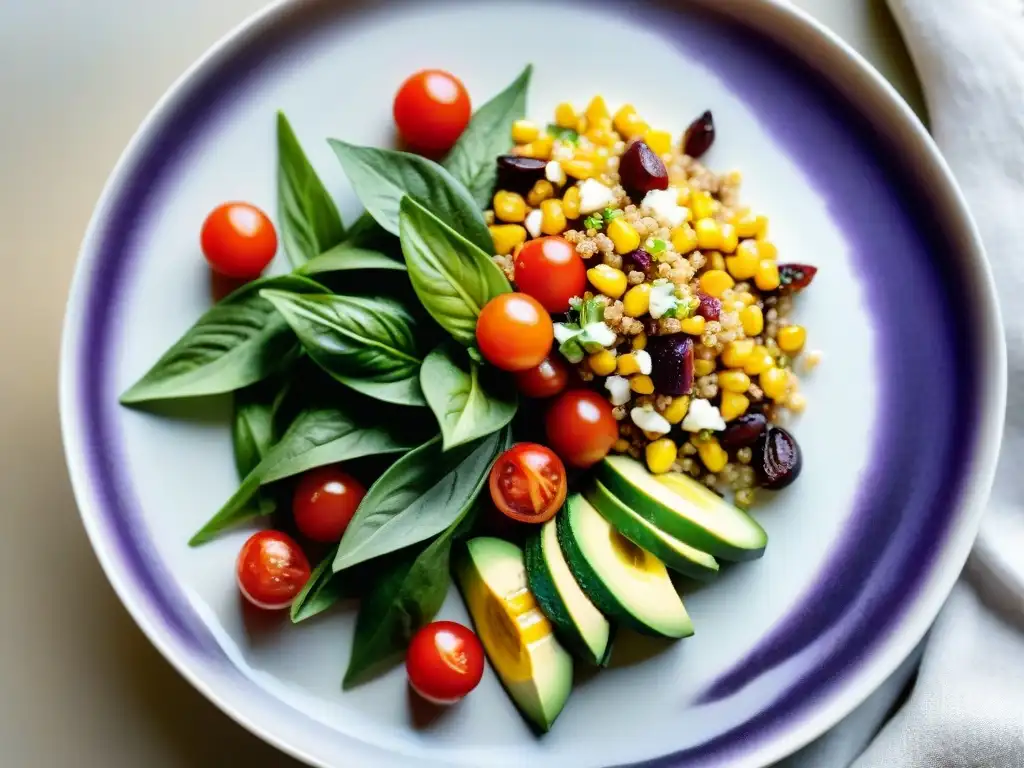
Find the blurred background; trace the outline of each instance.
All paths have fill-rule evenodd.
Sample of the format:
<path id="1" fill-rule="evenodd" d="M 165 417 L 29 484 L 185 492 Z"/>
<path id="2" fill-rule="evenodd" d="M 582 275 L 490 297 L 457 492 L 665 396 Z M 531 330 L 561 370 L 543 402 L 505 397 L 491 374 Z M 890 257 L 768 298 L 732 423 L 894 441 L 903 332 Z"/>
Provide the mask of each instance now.
<path id="1" fill-rule="evenodd" d="M 217 39 L 266 3 L 262 0 L 177 0 L 171 3 L 135 0 L 0 0 L 0 255 L 4 272 L 0 313 L 0 527 L 4 551 L 0 559 L 0 733 L 4 768 L 52 768 L 85 764 L 152 768 L 297 765 L 233 724 L 187 684 L 149 644 L 117 600 L 93 556 L 78 517 L 64 465 L 57 413 L 58 350 L 64 307 L 79 244 L 106 177 L 139 123 L 174 80 Z M 881 70 L 920 114 L 923 105 L 909 60 L 882 0 L 793 0 L 842 36 Z"/>

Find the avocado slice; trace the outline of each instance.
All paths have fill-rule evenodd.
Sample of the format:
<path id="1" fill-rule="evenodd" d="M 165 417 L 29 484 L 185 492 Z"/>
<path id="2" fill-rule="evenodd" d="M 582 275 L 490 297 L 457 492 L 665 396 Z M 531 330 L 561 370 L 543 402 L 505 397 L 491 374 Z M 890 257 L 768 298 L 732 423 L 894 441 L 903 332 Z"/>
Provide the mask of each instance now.
<path id="1" fill-rule="evenodd" d="M 715 557 L 731 561 L 754 560 L 762 555 L 767 544 L 767 533 L 751 517 L 687 476 L 676 473 L 654 476 L 640 463 L 628 457 L 615 456 L 604 459 L 597 468 L 598 477 L 610 492 L 636 513 L 665 533 L 691 546 Z"/>
<path id="2" fill-rule="evenodd" d="M 468 541 L 455 569 L 458 583 L 486 653 L 508 693 L 525 718 L 541 731 L 548 731 L 566 703 L 571 690 L 573 671 L 572 658 L 556 639 L 551 625 L 538 606 L 533 594 L 529 591 L 523 553 L 516 545 L 497 538 L 479 537 Z"/>
<path id="3" fill-rule="evenodd" d="M 622 536 L 582 495 L 576 494 L 567 501 L 566 508 L 557 518 L 558 537 L 567 562 L 577 581 L 594 604 L 607 616 L 642 633 L 671 638 L 685 637 L 693 634 L 692 623 L 663 563 L 653 555 Z"/>
<path id="4" fill-rule="evenodd" d="M 580 588 L 563 556 L 557 535 L 557 523 L 554 518 L 543 525 L 540 531 L 528 541 L 525 547 L 525 559 L 529 588 L 536 598 L 543 612 L 555 626 L 556 633 L 576 656 L 594 665 L 601 665 L 607 654 L 610 642 L 610 624 Z"/>
<path id="5" fill-rule="evenodd" d="M 662 560 L 668 568 L 695 579 L 708 582 L 719 574 L 719 563 L 710 555 L 694 548 L 664 533 L 629 508 L 609 491 L 598 479 L 585 492 L 586 498 L 623 536 Z"/>

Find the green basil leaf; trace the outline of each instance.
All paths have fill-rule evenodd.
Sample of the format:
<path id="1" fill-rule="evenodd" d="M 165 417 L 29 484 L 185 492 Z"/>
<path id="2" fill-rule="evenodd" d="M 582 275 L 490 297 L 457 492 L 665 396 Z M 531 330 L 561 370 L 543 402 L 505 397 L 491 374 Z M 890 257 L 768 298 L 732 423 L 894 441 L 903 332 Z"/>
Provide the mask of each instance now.
<path id="1" fill-rule="evenodd" d="M 439 436 L 410 452 L 397 461 L 371 486 L 342 538 L 333 567 L 336 572 L 428 539 L 444 530 L 472 507 L 485 483 L 492 463 L 511 444 L 510 429 L 505 428 L 481 440 L 444 453 Z"/>
<path id="2" fill-rule="evenodd" d="M 283 381 L 276 379 L 270 379 L 239 390 L 234 394 L 233 405 L 232 441 L 236 466 L 240 478 L 243 478 L 256 467 L 269 450 L 274 441 L 274 411 L 283 388 Z"/>
<path id="3" fill-rule="evenodd" d="M 381 270 L 406 271 L 405 264 L 378 251 L 351 246 L 345 242 L 312 258 L 298 269 L 297 273 L 309 275 L 332 272 L 362 270 Z"/>
<path id="4" fill-rule="evenodd" d="M 526 116 L 526 98 L 532 72 L 532 65 L 528 65 L 512 84 L 477 110 L 457 142 L 443 163 L 453 176 L 464 184 L 481 209 L 488 209 L 496 182 L 496 157 L 510 150 L 511 142 L 511 126 L 514 121 Z"/>
<path id="5" fill-rule="evenodd" d="M 406 405 L 424 405 L 425 401 L 419 385 L 418 374 L 422 359 L 415 331 L 415 319 L 406 307 L 394 299 L 324 294 L 307 296 L 269 289 L 261 294 L 272 303 L 291 326 L 310 358 L 340 382 L 367 396 L 387 402 Z"/>
<path id="6" fill-rule="evenodd" d="M 336 544 L 313 571 L 307 584 L 295 599 L 290 609 L 290 618 L 293 623 L 299 623 L 323 612 L 341 601 L 360 597 L 364 587 L 373 580 L 369 570 L 357 568 L 341 574 L 334 574 L 331 567 L 337 548 Z"/>
<path id="7" fill-rule="evenodd" d="M 508 280 L 487 254 L 468 241 L 413 199 L 408 197 L 402 199 L 400 218 L 401 242 L 412 285 L 425 309 L 457 341 L 466 346 L 474 345 L 477 319 L 483 307 L 496 296 L 511 290 Z"/>
<path id="8" fill-rule="evenodd" d="M 345 231 L 338 210 L 309 161 L 283 112 L 278 112 L 277 129 L 278 153 L 278 225 L 284 249 L 293 265 L 298 266 L 340 243 L 345 238 Z"/>
<path id="9" fill-rule="evenodd" d="M 470 358 L 465 350 L 450 344 L 443 344 L 430 353 L 424 361 L 420 374 L 420 382 L 427 402 L 437 419 L 441 429 L 444 451 L 495 432 L 510 422 L 515 414 L 518 406 L 516 393 L 507 376 L 496 377 L 492 368 L 486 368 Z"/>
<path id="10" fill-rule="evenodd" d="M 393 235 L 399 235 L 399 209 L 402 198 L 407 195 L 414 198 L 440 218 L 480 248 L 488 251 L 493 248 L 493 242 L 479 206 L 463 185 L 441 166 L 423 157 L 398 151 L 356 146 L 335 140 L 330 141 L 356 193 L 367 210 L 382 227 Z"/>

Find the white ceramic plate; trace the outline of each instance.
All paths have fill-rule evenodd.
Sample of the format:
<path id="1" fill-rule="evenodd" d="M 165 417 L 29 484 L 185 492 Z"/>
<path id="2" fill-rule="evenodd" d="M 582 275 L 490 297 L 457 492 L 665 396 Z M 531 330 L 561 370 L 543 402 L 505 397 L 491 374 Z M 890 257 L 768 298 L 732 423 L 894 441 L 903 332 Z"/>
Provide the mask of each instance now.
<path id="1" fill-rule="evenodd" d="M 85 240 L 67 313 L 60 398 L 68 460 L 85 524 L 106 573 L 141 627 L 190 682 L 253 732 L 310 763 L 325 766 L 547 766 L 590 768 L 609 765 L 762 766 L 787 755 L 827 729 L 868 695 L 923 637 L 967 556 L 990 483 L 1005 401 L 1004 354 L 989 272 L 975 231 L 949 173 L 921 126 L 888 85 L 853 52 L 797 11 L 762 0 L 615 3 L 342 3 L 316 0 L 275 5 L 227 38 L 175 85 L 142 126 L 107 185 Z M 390 144 L 390 96 L 406 74 L 428 65 L 460 73 L 478 104 L 507 84 L 527 61 L 535 65 L 529 112 L 542 121 L 563 98 L 581 103 L 599 91 L 613 104 L 631 101 L 653 125 L 679 131 L 703 109 L 713 109 L 720 135 L 707 160 L 714 168 L 743 170 L 745 200 L 768 215 L 783 260 L 819 266 L 814 288 L 800 297 L 798 314 L 826 361 L 806 382 L 810 408 L 794 427 L 807 461 L 799 483 L 756 512 L 771 538 L 765 558 L 736 568 L 686 599 L 698 634 L 651 657 L 620 663 L 580 684 L 551 734 L 532 736 L 490 671 L 471 699 L 427 724 L 415 721 L 401 670 L 348 693 L 339 689 L 354 624 L 352 611 L 338 611 L 294 629 L 284 621 L 255 624 L 238 599 L 232 568 L 244 529 L 192 550 L 186 539 L 236 487 L 224 402 L 183 420 L 119 408 L 117 398 L 209 304 L 208 274 L 196 248 L 199 221 L 219 201 L 242 198 L 275 210 L 274 110 L 284 109 L 350 222 L 359 208 L 324 138 Z M 465 621 L 465 611 L 453 591 L 441 615 Z"/>

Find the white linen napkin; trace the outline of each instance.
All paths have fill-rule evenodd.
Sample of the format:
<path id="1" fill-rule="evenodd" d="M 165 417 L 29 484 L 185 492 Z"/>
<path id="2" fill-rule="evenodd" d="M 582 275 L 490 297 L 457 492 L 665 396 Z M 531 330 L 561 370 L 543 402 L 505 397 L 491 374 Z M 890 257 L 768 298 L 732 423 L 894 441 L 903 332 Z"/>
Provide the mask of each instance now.
<path id="1" fill-rule="evenodd" d="M 783 763 L 786 768 L 939 768 L 1024 768 L 1024 474 L 1017 465 L 1024 450 L 1024 265 L 1024 0 L 887 0 L 917 67 L 927 102 L 932 133 L 960 183 L 981 230 L 996 279 L 1005 326 L 1009 368 L 1008 414 L 1000 465 L 979 541 L 964 575 L 924 644 L 917 679 L 906 703 L 882 726 L 913 670 L 914 658 L 864 705 L 826 736 Z"/>

